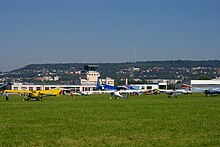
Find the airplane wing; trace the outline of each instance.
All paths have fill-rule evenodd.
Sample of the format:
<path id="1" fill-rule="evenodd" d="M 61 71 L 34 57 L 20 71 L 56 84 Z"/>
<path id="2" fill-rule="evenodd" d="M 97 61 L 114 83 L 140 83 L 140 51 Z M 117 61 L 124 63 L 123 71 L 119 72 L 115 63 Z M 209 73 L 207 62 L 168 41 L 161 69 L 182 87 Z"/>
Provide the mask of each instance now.
<path id="1" fill-rule="evenodd" d="M 161 89 L 158 90 L 162 93 L 167 93 L 165 94 L 172 93 L 174 90 Z"/>
<path id="2" fill-rule="evenodd" d="M 36 90 L 36 93 L 38 93 L 38 95 L 48 95 L 46 96 L 50 95 L 55 96 L 59 96 L 61 94 L 61 90 L 57 89 L 53 89 L 51 90 Z"/>
<path id="3" fill-rule="evenodd" d="M 28 93 L 28 94 L 33 92 L 29 90 L 4 90 L 5 94 L 6 92 L 9 93 L 17 93 L 15 94 L 24 93 Z"/>
<path id="4" fill-rule="evenodd" d="M 80 94 L 85 95 L 98 94 L 106 94 L 113 93 L 117 90 L 106 90 L 104 91 L 98 90 L 96 91 L 83 91 L 79 92 Z"/>
<path id="5" fill-rule="evenodd" d="M 114 93 L 123 94 L 121 93 L 126 94 L 139 94 L 144 92 L 148 92 L 150 90 L 136 90 L 128 89 L 124 89 L 122 90 L 105 90 L 101 91 L 103 90 L 91 91 L 85 91 L 79 92 L 79 94 L 84 95 L 99 94 L 112 94 Z"/>

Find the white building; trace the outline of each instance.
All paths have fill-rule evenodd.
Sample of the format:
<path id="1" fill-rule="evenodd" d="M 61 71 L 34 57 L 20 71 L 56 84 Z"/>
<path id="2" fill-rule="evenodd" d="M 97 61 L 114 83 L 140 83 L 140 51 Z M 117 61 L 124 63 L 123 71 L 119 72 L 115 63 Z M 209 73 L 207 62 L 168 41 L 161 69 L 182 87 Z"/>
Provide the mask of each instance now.
<path id="1" fill-rule="evenodd" d="M 10 89 L 13 90 L 49 90 L 57 88 L 61 88 L 74 90 L 75 92 L 80 91 L 94 91 L 96 88 L 96 86 L 92 85 L 48 85 L 40 84 L 42 85 L 34 84 L 30 84 L 16 83 L 12 83 L 14 84 L 10 85 Z"/>
<path id="2" fill-rule="evenodd" d="M 167 83 L 150 83 L 148 84 L 131 84 L 130 86 L 136 89 L 137 90 L 147 90 L 162 89 L 167 89 Z"/>
<path id="3" fill-rule="evenodd" d="M 167 83 L 167 85 L 171 84 L 175 84 L 179 82 L 182 82 L 182 80 L 176 79 L 146 79 L 146 82 L 149 83 Z"/>
<path id="4" fill-rule="evenodd" d="M 218 79 L 206 80 L 191 80 L 192 91 L 195 92 L 202 92 L 202 91 L 214 88 L 220 88 L 220 78 L 216 78 Z"/>

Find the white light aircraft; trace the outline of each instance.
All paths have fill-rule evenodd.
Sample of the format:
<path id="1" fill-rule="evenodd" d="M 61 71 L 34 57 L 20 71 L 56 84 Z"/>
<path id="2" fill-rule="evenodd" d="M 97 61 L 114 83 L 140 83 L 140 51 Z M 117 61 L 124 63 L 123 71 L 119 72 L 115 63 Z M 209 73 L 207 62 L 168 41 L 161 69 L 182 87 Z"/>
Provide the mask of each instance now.
<path id="1" fill-rule="evenodd" d="M 178 95 L 187 94 L 191 94 L 192 93 L 190 89 L 175 89 L 173 90 L 160 90 L 160 92 L 165 93 L 168 95 L 168 98 L 173 97 L 177 97 Z"/>
<path id="2" fill-rule="evenodd" d="M 146 92 L 146 90 L 135 90 L 133 87 L 129 86 L 113 86 L 106 84 L 102 84 L 101 79 L 101 77 L 98 77 L 97 82 L 96 89 L 99 89 L 96 91 L 87 91 L 79 92 L 85 94 L 89 94 L 106 93 L 111 94 L 113 97 L 118 98 L 128 98 L 128 94 L 138 94 L 142 92 Z"/>

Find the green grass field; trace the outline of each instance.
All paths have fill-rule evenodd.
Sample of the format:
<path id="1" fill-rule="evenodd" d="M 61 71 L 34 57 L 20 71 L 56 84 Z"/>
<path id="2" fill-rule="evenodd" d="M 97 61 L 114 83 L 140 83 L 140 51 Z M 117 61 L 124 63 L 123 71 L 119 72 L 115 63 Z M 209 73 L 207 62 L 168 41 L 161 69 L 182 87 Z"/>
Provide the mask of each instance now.
<path id="1" fill-rule="evenodd" d="M 182 95 L 177 98 L 167 98 L 167 95 L 160 95 L 152 95 L 131 96 L 127 99 L 109 99 L 109 95 L 77 96 L 73 99 L 67 96 L 55 97 L 49 97 L 45 98 L 41 101 L 22 101 L 22 97 L 11 94 L 7 103 L 4 96 L 0 96 L 0 146 L 90 146 L 220 146 L 220 97 L 206 97 L 202 94 L 193 94 L 192 96 Z"/>

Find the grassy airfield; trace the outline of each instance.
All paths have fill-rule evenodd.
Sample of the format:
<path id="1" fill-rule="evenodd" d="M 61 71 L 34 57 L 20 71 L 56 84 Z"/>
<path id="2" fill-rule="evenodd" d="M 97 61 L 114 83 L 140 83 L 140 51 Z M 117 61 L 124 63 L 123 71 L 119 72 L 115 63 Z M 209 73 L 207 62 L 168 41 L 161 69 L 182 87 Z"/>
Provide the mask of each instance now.
<path id="1" fill-rule="evenodd" d="M 220 146 L 220 97 L 206 97 L 202 94 L 194 94 L 191 96 L 182 95 L 177 98 L 167 98 L 167 95 L 160 94 L 160 96 L 152 95 L 131 96 L 127 99 L 109 99 L 109 95 L 77 96 L 73 99 L 67 96 L 55 97 L 48 97 L 40 101 L 22 101 L 22 97 L 15 95 L 9 97 L 9 102 L 6 102 L 4 96 L 0 96 L 0 146 L 89 146 Z"/>

